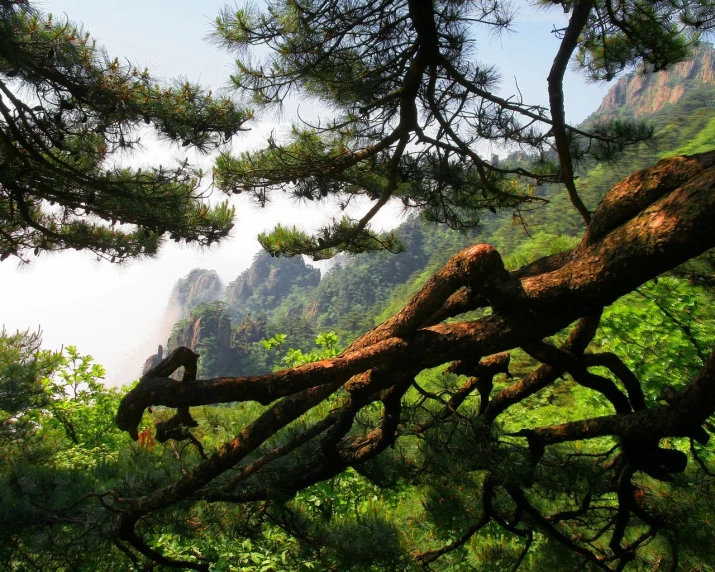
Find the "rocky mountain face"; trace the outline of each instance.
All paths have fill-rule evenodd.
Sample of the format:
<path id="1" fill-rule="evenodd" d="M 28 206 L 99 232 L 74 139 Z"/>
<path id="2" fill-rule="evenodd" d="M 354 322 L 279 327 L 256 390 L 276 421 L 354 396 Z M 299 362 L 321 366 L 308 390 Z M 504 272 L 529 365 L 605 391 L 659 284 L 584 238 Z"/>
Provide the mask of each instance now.
<path id="1" fill-rule="evenodd" d="M 159 344 L 158 348 L 157 353 L 150 356 L 145 362 L 142 369 L 142 376 L 148 372 L 151 369 L 158 365 L 162 361 L 164 354 L 163 346 Z"/>
<path id="2" fill-rule="evenodd" d="M 217 273 L 213 271 L 198 268 L 192 270 L 188 275 L 178 280 L 171 293 L 169 302 L 169 306 L 178 310 L 178 317 L 184 317 L 188 316 L 191 310 L 200 304 L 212 302 L 221 298 L 224 290 L 224 286 Z"/>
<path id="3" fill-rule="evenodd" d="M 251 309 L 250 300 L 254 301 L 281 298 L 289 293 L 292 288 L 297 285 L 307 288 L 313 288 L 319 284 L 321 276 L 320 270 L 306 265 L 302 258 L 273 258 L 263 251 L 256 255 L 251 266 L 226 288 L 224 299 L 232 316 L 237 317 L 246 315 Z"/>
<path id="4" fill-rule="evenodd" d="M 641 117 L 657 112 L 669 104 L 677 103 L 692 85 L 714 84 L 715 75 L 715 51 L 710 44 L 703 44 L 696 49 L 692 59 L 675 65 L 672 69 L 656 73 L 633 72 L 620 78 L 608 92 L 600 106 L 590 119 L 603 119 L 621 117 Z"/>
<path id="5" fill-rule="evenodd" d="M 161 331 L 168 332 L 172 330 L 172 326 L 190 317 L 193 309 L 220 299 L 224 290 L 224 286 L 217 273 L 213 271 L 198 268 L 190 271 L 188 275 L 179 279 L 174 286 L 171 293 L 159 327 Z M 142 369 L 142 375 L 159 363 L 164 356 L 175 347 L 170 344 L 165 348 L 159 345 L 157 353 L 146 359 Z M 190 334 L 184 334 L 182 340 L 191 338 Z"/>
<path id="6" fill-rule="evenodd" d="M 200 354 L 199 366 L 202 376 L 232 375 L 253 373 L 257 361 L 254 356 L 247 360 L 257 342 L 278 333 L 286 333 L 291 347 L 311 348 L 317 332 L 344 329 L 362 331 L 373 326 L 374 306 L 387 299 L 395 286 L 404 283 L 411 274 L 422 269 L 430 257 L 423 224 L 416 219 L 405 222 L 398 232 L 411 248 L 399 255 L 371 255 L 346 258 L 329 270 L 321 283 L 321 271 L 307 265 L 302 258 L 273 258 L 263 251 L 256 255 L 252 264 L 224 289 L 215 273 L 197 268 L 178 282 L 172 293 L 172 304 L 181 309 L 165 349 L 146 360 L 145 373 L 176 347 L 186 346 Z M 441 254 L 444 260 L 460 246 L 441 248 Z M 468 238 L 450 230 L 460 244 L 468 242 Z"/>
<path id="7" fill-rule="evenodd" d="M 227 373 L 233 360 L 232 351 L 232 326 L 230 317 L 226 314 L 224 304 L 220 302 L 214 302 L 197 306 L 191 311 L 188 319 L 179 322 L 176 326 L 169 341 L 168 352 L 178 347 L 184 346 L 192 349 L 201 355 L 200 365 L 206 374 L 213 375 L 221 375 Z"/>
<path id="8" fill-rule="evenodd" d="M 175 313 L 174 326 L 165 351 L 160 347 L 157 353 L 147 359 L 144 365 L 144 373 L 157 364 L 167 354 L 177 347 L 186 346 L 200 354 L 199 372 L 203 377 L 225 375 L 234 372 L 247 373 L 244 362 L 252 344 L 271 336 L 267 333 L 265 316 L 272 313 L 279 302 L 295 287 L 314 289 L 320 282 L 320 271 L 305 264 L 302 258 L 273 258 L 261 251 L 250 266 L 225 288 L 215 272 L 202 269 L 194 269 L 185 277 L 179 280 L 173 290 L 168 308 Z"/>

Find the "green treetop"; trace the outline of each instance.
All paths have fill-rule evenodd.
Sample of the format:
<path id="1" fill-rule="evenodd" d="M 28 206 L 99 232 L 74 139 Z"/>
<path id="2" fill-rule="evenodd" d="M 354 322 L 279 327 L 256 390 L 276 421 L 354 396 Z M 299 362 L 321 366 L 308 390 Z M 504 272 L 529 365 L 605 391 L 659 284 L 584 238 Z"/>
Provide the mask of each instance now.
<path id="1" fill-rule="evenodd" d="M 81 28 L 70 22 L 58 21 L 29 7 L 25 1 L 1 0 L 0 5 L 0 260 L 15 256 L 25 261 L 34 252 L 88 249 L 101 258 L 118 261 L 155 254 L 164 237 L 207 245 L 227 235 L 232 226 L 233 210 L 226 202 L 213 206 L 207 205 L 200 187 L 202 173 L 185 162 L 173 167 L 129 168 L 116 164 L 121 152 L 139 149 L 141 126 L 152 125 L 158 138 L 203 151 L 212 150 L 239 132 L 252 113 L 226 97 L 216 97 L 194 84 L 178 81 L 169 86 L 159 85 L 146 71 L 110 58 Z"/>

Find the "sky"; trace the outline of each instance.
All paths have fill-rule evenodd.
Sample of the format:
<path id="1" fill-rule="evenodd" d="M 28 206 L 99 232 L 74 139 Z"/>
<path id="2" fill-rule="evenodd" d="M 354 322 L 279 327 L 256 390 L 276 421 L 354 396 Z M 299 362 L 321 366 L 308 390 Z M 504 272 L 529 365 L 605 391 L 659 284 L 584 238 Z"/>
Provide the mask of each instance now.
<path id="1" fill-rule="evenodd" d="M 31 265 L 19 267 L 11 258 L 0 263 L 0 322 L 8 331 L 42 329 L 44 345 L 48 350 L 74 344 L 82 354 L 89 354 L 107 369 L 106 383 L 120 385 L 130 382 L 139 375 L 144 360 L 166 341 L 168 330 L 162 319 L 174 283 L 197 267 L 215 270 L 226 284 L 235 278 L 250 264 L 259 247 L 255 236 L 279 222 L 314 228 L 330 219 L 330 211 L 276 199 L 268 209 L 259 209 L 238 197 L 235 201 L 238 212 L 231 238 L 209 251 L 169 243 L 156 258 L 132 262 L 126 267 L 97 262 L 91 255 L 75 252 L 39 256 Z M 235 59 L 207 41 L 214 18 L 225 3 L 220 1 L 154 0 L 44 0 L 33 5 L 58 17 L 83 23 L 85 28 L 111 55 L 148 68 L 157 79 L 180 77 L 199 82 L 216 90 L 226 87 Z M 533 11 L 526 2 L 514 2 L 520 11 L 514 23 L 515 31 L 498 36 L 477 37 L 477 56 L 480 61 L 492 62 L 502 70 L 502 96 L 510 96 L 520 91 L 528 102 L 547 104 L 546 77 L 558 44 L 551 31 L 555 22 L 563 26 L 564 16 L 557 11 Z M 302 117 L 319 117 L 325 112 L 313 101 L 293 100 L 280 115 L 271 113 L 262 118 L 233 145 L 237 150 L 259 148 L 269 132 L 286 133 L 297 108 Z M 581 77 L 569 71 L 564 85 L 567 121 L 578 124 L 598 107 L 609 86 L 585 83 Z M 154 145 L 130 160 L 140 163 L 166 163 L 181 155 L 181 149 Z M 376 220 L 376 227 L 391 228 L 403 220 L 398 208 L 389 208 Z M 210 156 L 204 165 L 210 168 Z"/>

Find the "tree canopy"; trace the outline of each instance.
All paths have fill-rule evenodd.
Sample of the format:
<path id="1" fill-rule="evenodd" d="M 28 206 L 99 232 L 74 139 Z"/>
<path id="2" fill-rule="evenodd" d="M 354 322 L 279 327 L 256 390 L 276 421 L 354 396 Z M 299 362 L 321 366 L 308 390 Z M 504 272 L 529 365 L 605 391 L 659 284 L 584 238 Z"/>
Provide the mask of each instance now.
<path id="1" fill-rule="evenodd" d="M 252 94 L 257 106 L 279 105 L 291 92 L 308 95 L 335 110 L 335 116 L 319 125 L 296 125 L 290 143 L 279 144 L 272 140 L 265 151 L 234 156 L 221 154 L 216 167 L 219 187 L 236 192 L 249 191 L 262 204 L 273 190 L 285 191 L 298 199 L 321 200 L 337 193 L 345 203 L 354 195 L 367 195 L 376 203 L 359 221 L 344 216 L 313 236 L 281 226 L 259 238 L 272 254 L 310 254 L 319 259 L 341 250 L 400 249 L 396 236 L 369 231 L 369 220 L 392 198 L 400 198 L 407 209 L 416 208 L 428 219 L 459 228 L 475 226 L 484 210 L 517 209 L 541 202 L 533 186 L 547 182 L 561 183 L 586 222 L 591 216 L 578 194 L 574 180 L 574 165 L 588 159 L 615 160 L 624 149 L 651 136 L 648 126 L 622 121 L 600 123 L 585 131 L 565 123 L 563 81 L 567 66 L 574 58 L 592 79 L 609 79 L 625 68 L 638 64 L 657 71 L 685 59 L 698 31 L 712 24 L 711 2 L 611 2 L 539 2 L 542 6 L 571 13 L 566 27 L 554 30 L 561 40 L 548 77 L 549 109 L 531 103 L 519 94 L 506 98 L 498 96 L 498 69 L 479 61 L 475 41 L 478 36 L 508 30 L 515 12 L 511 2 L 437 2 L 418 0 L 372 3 L 315 0 L 303 2 L 269 2 L 265 13 L 249 7 L 225 10 L 217 20 L 217 35 L 223 45 L 240 53 L 255 45 L 271 49 L 264 62 L 242 57 L 232 80 L 239 91 Z M 506 166 L 483 156 L 490 142 L 528 153 L 529 162 Z"/>
<path id="2" fill-rule="evenodd" d="M 211 207 L 203 200 L 206 190 L 201 187 L 201 172 L 186 162 L 171 166 L 122 167 L 123 153 L 140 149 L 141 127 L 151 125 L 159 138 L 204 151 L 214 149 L 242 129 L 252 112 L 226 97 L 217 97 L 197 85 L 180 81 L 162 87 L 147 71 L 109 57 L 78 25 L 43 15 L 22 2 L 3 0 L 0 8 L 0 260 L 13 256 L 26 261 L 31 254 L 72 249 L 92 251 L 97 257 L 119 262 L 136 257 L 155 255 L 164 236 L 208 245 L 227 235 L 232 225 L 233 209 L 225 202 Z"/>
<path id="3" fill-rule="evenodd" d="M 513 210 L 518 221 L 524 210 L 564 193 L 584 224 L 579 239 L 542 258 L 507 267 L 496 247 L 475 243 L 453 256 L 392 316 L 336 353 L 332 335 L 314 355 L 288 353 L 281 369 L 264 375 L 199 378 L 199 354 L 180 346 L 152 368 L 118 402 L 115 427 L 138 441 L 124 467 L 105 465 L 107 486 L 73 498 L 64 511 L 38 503 L 31 487 L 21 479 L 12 482 L 34 508 L 32 527 L 66 526 L 76 547 L 92 532 L 134 564 L 195 569 L 230 568 L 232 540 L 281 551 L 285 561 L 250 552 L 256 568 L 392 569 L 635 570 L 702 568 L 712 562 L 713 430 L 715 407 L 715 356 L 711 288 L 695 285 L 697 272 L 683 265 L 715 247 L 715 151 L 667 158 L 634 172 L 610 188 L 595 207 L 586 205 L 577 168 L 622 159 L 623 151 L 649 139 L 651 127 L 619 120 L 575 127 L 564 122 L 563 76 L 572 61 L 594 79 L 608 79 L 632 65 L 658 72 L 684 59 L 715 15 L 711 1 L 582 0 L 539 3 L 568 14 L 548 78 L 549 108 L 495 95 L 496 69 L 476 62 L 475 36 L 510 26 L 508 3 L 410 0 L 286 0 L 255 8 L 226 9 L 217 20 L 218 41 L 235 50 L 267 45 L 267 61 L 240 60 L 233 80 L 240 94 L 252 94 L 256 107 L 271 107 L 293 92 L 316 98 L 336 111 L 325 124 L 296 126 L 288 143 L 270 139 L 265 149 L 239 155 L 219 154 L 213 176 L 225 192 L 249 192 L 262 204 L 276 191 L 316 202 L 335 195 L 345 204 L 362 194 L 374 203 L 359 221 L 344 216 L 314 235 L 283 226 L 260 238 L 273 256 L 308 254 L 320 259 L 340 251 L 400 250 L 397 235 L 370 231 L 371 218 L 394 197 L 429 220 L 464 229 L 475 227 L 484 211 Z M 493 141 L 520 152 L 505 160 L 484 159 L 484 144 Z M 30 560 L 31 551 L 17 549 L 7 561 Z M 12 405 L 20 412 L 32 406 L 21 399 Z M 265 344 L 273 349 L 285 340 L 276 336 Z M 669 352 L 654 346 L 666 338 Z M 18 338 L 12 348 L 33 344 Z"/>

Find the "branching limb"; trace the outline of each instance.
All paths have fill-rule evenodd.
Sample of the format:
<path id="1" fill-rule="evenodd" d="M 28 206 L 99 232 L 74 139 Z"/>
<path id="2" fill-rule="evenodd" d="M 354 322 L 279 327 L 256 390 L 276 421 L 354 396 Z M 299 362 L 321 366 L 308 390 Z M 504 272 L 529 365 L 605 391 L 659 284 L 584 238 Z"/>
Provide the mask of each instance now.
<path id="1" fill-rule="evenodd" d="M 699 438 L 702 434 L 702 426 L 708 418 L 715 413 L 715 349 L 697 375 L 680 392 L 676 393 L 669 405 L 653 407 L 627 415 L 615 415 L 588 419 L 545 428 L 532 430 L 546 445 L 563 442 L 615 435 L 638 442 L 646 440 L 656 440 L 670 436 L 690 437 L 696 434 Z"/>
<path id="2" fill-rule="evenodd" d="M 573 541 L 546 519 L 528 500 L 521 489 L 517 487 L 510 487 L 507 491 L 517 505 L 535 521 L 539 526 L 543 530 L 550 536 L 574 552 L 581 555 L 585 560 L 604 570 L 609 570 L 608 566 L 589 550 Z"/>
<path id="3" fill-rule="evenodd" d="M 209 563 L 198 563 L 170 558 L 157 551 L 147 544 L 135 531 L 133 525 L 129 526 L 127 522 L 120 527 L 119 537 L 140 553 L 149 558 L 152 562 L 173 568 L 190 569 L 201 571 L 209 571 Z"/>
<path id="4" fill-rule="evenodd" d="M 501 391 L 491 402 L 482 413 L 482 417 L 488 422 L 492 422 L 499 415 L 512 405 L 519 402 L 543 389 L 560 377 L 565 373 L 565 369 L 561 367 L 556 367 L 549 365 L 543 365 L 520 381 Z M 563 350 L 578 354 L 584 351 L 595 335 L 601 318 L 600 311 L 591 316 L 581 318 L 562 347 Z"/>
<path id="5" fill-rule="evenodd" d="M 479 414 L 482 414 L 489 404 L 489 399 L 493 385 L 493 377 L 501 372 L 511 378 L 509 371 L 510 353 L 502 352 L 483 359 L 478 364 L 473 364 L 467 361 L 454 362 L 447 371 L 456 374 L 472 375 L 468 381 L 454 393 L 443 412 L 439 415 L 439 419 L 445 419 L 450 413 L 455 412 L 468 396 L 477 388 L 480 396 Z"/>
<path id="6" fill-rule="evenodd" d="M 615 385 L 611 380 L 588 372 L 582 360 L 572 354 L 543 342 L 527 345 L 523 349 L 536 359 L 553 367 L 555 366 L 568 372 L 576 382 L 583 386 L 601 393 L 610 401 L 617 413 L 626 414 L 631 412 L 631 406 L 628 399 Z"/>
<path id="7" fill-rule="evenodd" d="M 425 286 L 398 316 L 363 336 L 341 356 L 293 369 L 255 378 L 221 378 L 180 383 L 161 377 L 144 378 L 123 400 L 117 415 L 117 424 L 134 435 L 144 409 L 152 404 L 178 407 L 235 401 L 254 400 L 264 404 L 311 387 L 340 382 L 374 367 L 393 367 L 405 358 L 426 369 L 468 355 L 475 357 L 497 353 L 551 335 L 586 313 L 594 313 L 640 284 L 711 247 L 715 236 L 715 168 L 700 170 L 692 179 L 654 202 L 642 212 L 595 243 L 583 243 L 572 252 L 561 268 L 517 280 L 501 268 L 501 259 L 491 247 L 476 246 L 455 257 L 436 278 Z M 472 322 L 439 325 L 418 329 L 462 286 L 480 287 L 495 311 L 494 315 Z M 707 164 L 715 154 L 667 162 L 670 169 L 693 172 L 693 164 Z M 523 385 L 510 388 L 510 395 L 522 395 Z M 528 384 L 529 390 L 545 386 L 540 381 Z M 180 364 L 183 358 L 178 355 L 168 357 Z M 550 370 L 548 378 L 556 377 Z"/>
<path id="8" fill-rule="evenodd" d="M 572 251 L 541 260 L 513 273 L 506 272 L 497 251 L 486 245 L 473 246 L 453 258 L 395 317 L 362 337 L 338 357 L 263 376 L 195 380 L 191 371 L 197 355 L 184 347 L 175 351 L 145 376 L 123 400 L 117 415 L 117 425 L 135 435 L 145 407 L 160 405 L 179 408 L 174 422 L 181 427 L 189 426 L 188 407 L 202 404 L 254 400 L 267 406 L 261 415 L 206 459 L 186 471 L 174 484 L 120 504 L 123 525 L 132 531 L 144 516 L 187 499 L 237 503 L 286 497 L 377 456 L 404 434 L 399 428 L 406 418 L 401 400 L 420 371 L 454 361 L 455 372 L 474 377 L 452 396 L 451 413 L 471 391 L 479 390 L 483 405 L 479 417 L 461 425 L 469 430 L 481 430 L 512 405 L 526 399 L 568 371 L 590 383 L 598 380 L 619 414 L 523 431 L 529 442 L 532 466 L 537 466 L 547 445 L 608 435 L 620 437 L 625 465 L 663 479 L 684 467 L 680 452 L 657 447 L 661 437 L 690 436 L 704 440 L 701 426 L 715 408 L 715 355 L 708 359 L 700 373 L 665 406 L 646 409 L 638 382 L 618 358 L 583 353 L 596 333 L 602 308 L 641 284 L 715 245 L 715 154 L 663 162 L 641 174 L 639 180 L 678 181 L 672 189 L 634 193 L 638 200 L 648 195 L 647 205 L 614 228 L 595 226 L 609 229 L 602 236 L 594 232 Z M 521 489 L 512 485 L 507 491 L 530 522 L 582 556 L 589 565 L 606 566 L 580 541 L 573 541 L 529 503 Z M 508 350 L 524 346 L 547 364 L 493 396 L 490 379 L 498 372 L 508 372 Z M 340 388 L 348 395 L 336 408 L 271 451 L 260 448 Z M 468 303 L 491 307 L 491 314 L 468 322 L 433 323 L 459 308 L 471 309 Z M 371 428 L 355 430 L 354 421 L 366 405 L 380 401 L 383 415 Z M 612 383 L 585 371 L 596 365 L 608 367 L 623 382 L 628 398 Z M 557 349 L 540 341 L 572 326 L 568 340 Z M 631 513 L 652 527 L 659 524 L 633 504 Z M 188 373 L 182 382 L 167 377 L 182 365 Z M 267 467 L 281 459 L 290 470 L 272 473 Z M 248 465 L 231 476 L 229 472 L 248 457 Z M 489 454 L 477 465 L 488 470 Z M 627 194 L 623 194 L 623 209 L 630 210 Z M 611 204 L 611 213 L 618 213 L 618 203 Z M 616 526 L 610 519 L 603 530 Z"/>
<path id="9" fill-rule="evenodd" d="M 561 181 L 566 187 L 572 203 L 584 220 L 587 226 L 591 220 L 591 215 L 578 194 L 575 185 L 569 138 L 566 128 L 563 87 L 563 80 L 566 69 L 573 53 L 577 46 L 580 35 L 586 26 L 593 3 L 593 0 L 577 0 L 573 5 L 573 11 L 547 80 L 552 121 L 552 131 L 561 169 Z"/>
<path id="10" fill-rule="evenodd" d="M 596 366 L 603 366 L 610 370 L 621 382 L 625 388 L 628 394 L 628 400 L 635 411 L 643 410 L 646 406 L 643 391 L 639 381 L 635 375 L 621 359 L 615 354 L 608 352 L 603 352 L 595 354 L 584 354 L 582 360 L 587 367 Z"/>
<path id="11" fill-rule="evenodd" d="M 508 283 L 514 285 L 505 269 L 500 254 L 492 247 L 485 244 L 479 244 L 462 251 L 449 260 L 408 303 L 405 307 L 394 316 L 355 341 L 346 351 L 358 350 L 392 337 L 399 337 L 407 333 L 426 326 L 456 291 L 465 286 L 470 287 L 470 297 L 483 296 L 487 299 L 501 300 L 508 295 L 504 290 Z"/>

